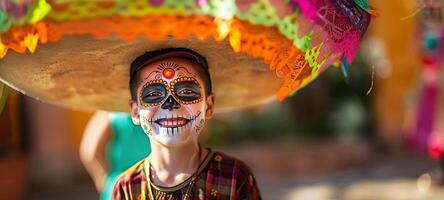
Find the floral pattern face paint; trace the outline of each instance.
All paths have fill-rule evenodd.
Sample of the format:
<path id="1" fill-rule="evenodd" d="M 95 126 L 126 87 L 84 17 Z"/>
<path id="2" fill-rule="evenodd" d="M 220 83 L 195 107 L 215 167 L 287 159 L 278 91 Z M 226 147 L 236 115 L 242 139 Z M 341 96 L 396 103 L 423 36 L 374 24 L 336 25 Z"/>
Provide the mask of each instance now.
<path id="1" fill-rule="evenodd" d="M 203 128 L 205 121 L 205 112 L 206 104 L 204 90 L 204 83 L 198 74 L 195 64 L 186 60 L 178 58 L 171 58 L 152 63 L 138 72 L 142 80 L 139 84 L 138 93 L 139 114 L 141 125 L 144 131 L 153 139 L 166 146 L 176 146 L 187 142 L 191 140 L 197 140 L 197 136 Z"/>

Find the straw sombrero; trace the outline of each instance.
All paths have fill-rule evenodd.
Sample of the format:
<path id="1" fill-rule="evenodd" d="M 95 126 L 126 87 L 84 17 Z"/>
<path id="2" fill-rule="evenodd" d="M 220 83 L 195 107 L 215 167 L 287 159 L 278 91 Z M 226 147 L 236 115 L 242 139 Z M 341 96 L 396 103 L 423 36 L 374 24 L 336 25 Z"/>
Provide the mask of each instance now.
<path id="1" fill-rule="evenodd" d="M 130 97 L 128 86 L 130 64 L 133 59 L 147 51 L 171 47 L 186 47 L 198 52 L 207 58 L 216 96 L 216 111 L 223 112 L 266 103 L 275 99 L 282 100 L 314 79 L 324 70 L 333 63 L 338 62 L 348 65 L 353 59 L 370 21 L 371 9 L 364 0 L 186 0 L 179 1 L 169 0 L 133 0 L 129 1 L 107 0 L 25 0 L 16 2 L 10 0 L 0 4 L 0 79 L 9 86 L 32 97 L 60 105 L 84 109 L 101 109 L 115 111 L 128 111 L 127 102 Z"/>

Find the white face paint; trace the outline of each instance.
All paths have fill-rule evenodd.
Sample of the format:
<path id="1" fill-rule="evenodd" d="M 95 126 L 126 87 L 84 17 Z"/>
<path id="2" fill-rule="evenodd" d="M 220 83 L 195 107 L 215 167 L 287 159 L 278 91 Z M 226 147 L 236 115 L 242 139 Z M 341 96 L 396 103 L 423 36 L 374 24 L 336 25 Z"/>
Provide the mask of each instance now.
<path id="1" fill-rule="evenodd" d="M 185 143 L 191 139 L 197 139 L 198 135 L 202 129 L 204 122 L 204 114 L 203 109 L 198 111 L 194 114 L 189 111 L 183 112 L 166 113 L 159 109 L 155 112 L 151 112 L 151 109 L 140 109 L 140 115 L 141 125 L 144 131 L 150 138 L 154 139 L 162 144 L 166 146 L 176 146 Z"/>
<path id="2" fill-rule="evenodd" d="M 184 144 L 192 140 L 196 141 L 205 124 L 205 117 L 206 101 L 204 101 L 205 96 L 203 88 L 203 82 L 190 62 L 180 59 L 171 58 L 166 60 L 153 63 L 141 70 L 139 73 L 142 78 L 138 91 L 139 109 L 139 116 L 141 125 L 144 131 L 150 138 L 166 146 L 176 146 Z"/>

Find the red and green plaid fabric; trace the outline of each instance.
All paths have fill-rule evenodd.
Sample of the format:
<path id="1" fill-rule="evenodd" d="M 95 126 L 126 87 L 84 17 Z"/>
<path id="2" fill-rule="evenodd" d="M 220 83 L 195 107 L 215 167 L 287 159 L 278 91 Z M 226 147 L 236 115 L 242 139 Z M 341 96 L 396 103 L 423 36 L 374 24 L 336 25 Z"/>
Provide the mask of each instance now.
<path id="1" fill-rule="evenodd" d="M 190 200 L 224 200 L 228 199 L 233 200 L 245 200 L 243 199 L 254 200 L 261 199 L 258 187 L 254 177 L 249 168 L 241 161 L 218 152 L 211 152 L 207 157 L 198 171 L 197 179 L 190 192 Z M 113 195 L 113 199 L 123 199 L 128 200 L 145 199 L 149 199 L 147 180 L 145 169 L 146 158 L 136 164 L 120 175 L 114 187 Z M 165 188 L 168 193 L 174 194 L 172 198 L 165 199 L 183 199 L 183 196 L 188 189 L 187 179 L 184 183 L 174 187 L 176 189 Z M 156 189 L 152 188 L 155 198 L 159 191 Z"/>

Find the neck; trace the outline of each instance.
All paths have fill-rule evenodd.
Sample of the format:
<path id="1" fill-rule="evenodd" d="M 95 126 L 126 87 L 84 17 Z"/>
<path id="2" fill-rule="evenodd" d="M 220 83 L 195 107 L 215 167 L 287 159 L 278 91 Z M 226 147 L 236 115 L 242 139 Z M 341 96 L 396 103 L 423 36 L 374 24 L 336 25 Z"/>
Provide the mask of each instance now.
<path id="1" fill-rule="evenodd" d="M 170 187 L 178 184 L 189 178 L 191 176 L 196 172 L 204 156 L 202 155 L 206 155 L 206 151 L 201 151 L 199 146 L 197 142 L 193 142 L 190 144 L 181 145 L 176 147 L 167 147 L 153 140 L 150 141 L 154 141 L 151 144 L 152 151 L 150 155 L 151 176 L 154 183 L 159 186 Z"/>

